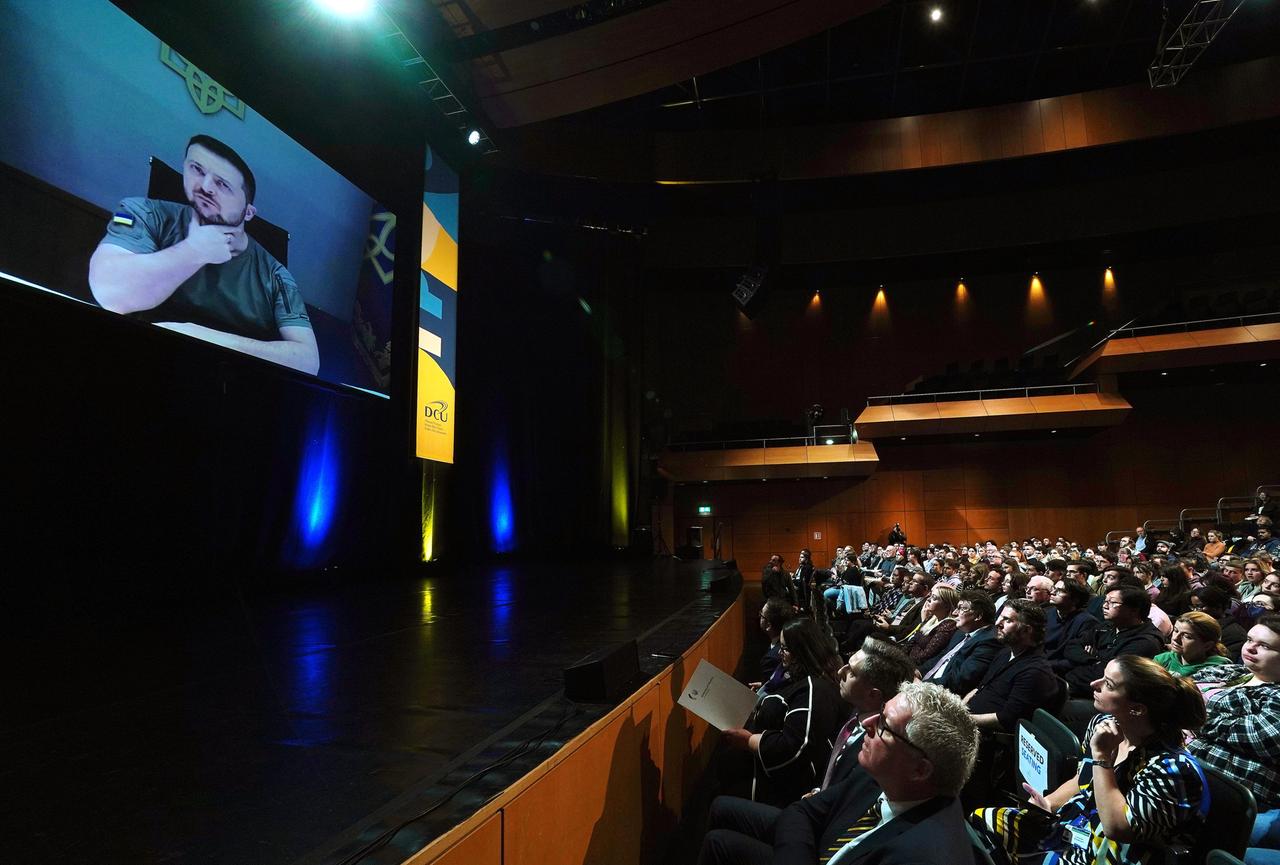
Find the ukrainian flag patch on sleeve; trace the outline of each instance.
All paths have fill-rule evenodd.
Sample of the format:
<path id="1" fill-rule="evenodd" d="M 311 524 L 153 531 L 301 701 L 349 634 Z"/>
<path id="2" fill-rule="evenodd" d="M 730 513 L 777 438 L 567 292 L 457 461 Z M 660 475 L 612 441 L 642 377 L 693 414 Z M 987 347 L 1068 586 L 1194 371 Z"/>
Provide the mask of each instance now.
<path id="1" fill-rule="evenodd" d="M 113 224 L 121 225 L 127 227 L 132 227 L 134 224 L 134 218 L 130 213 L 121 211 L 114 213 L 112 220 Z"/>

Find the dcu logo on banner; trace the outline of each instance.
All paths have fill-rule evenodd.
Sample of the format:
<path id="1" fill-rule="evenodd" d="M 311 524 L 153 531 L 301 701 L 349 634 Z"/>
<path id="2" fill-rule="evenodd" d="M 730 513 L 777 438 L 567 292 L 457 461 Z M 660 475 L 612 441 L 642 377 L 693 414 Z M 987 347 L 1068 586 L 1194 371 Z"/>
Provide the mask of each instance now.
<path id="1" fill-rule="evenodd" d="M 424 403 L 424 415 L 428 418 L 436 420 L 444 423 L 448 423 L 448 413 L 449 405 L 447 401 L 439 400 Z"/>

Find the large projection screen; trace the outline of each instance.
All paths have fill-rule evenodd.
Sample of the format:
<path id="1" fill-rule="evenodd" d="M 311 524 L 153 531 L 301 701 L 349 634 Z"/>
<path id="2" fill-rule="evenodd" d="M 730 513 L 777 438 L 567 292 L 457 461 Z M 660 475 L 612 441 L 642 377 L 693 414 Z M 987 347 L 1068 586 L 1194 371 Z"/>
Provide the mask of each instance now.
<path id="1" fill-rule="evenodd" d="M 447 463 L 453 463 L 456 416 L 456 332 L 458 287 L 459 187 L 458 175 L 428 148 L 424 188 L 418 323 L 416 453 L 419 458 Z"/>
<path id="2" fill-rule="evenodd" d="M 3 225 L 17 229 L 0 240 L 0 272 L 19 279 L 5 280 L 3 291 L 34 286 L 149 324 L 385 396 L 389 392 L 392 273 L 395 216 L 182 55 L 183 46 L 166 44 L 106 0 L 4 0 L 0 5 L 0 179 L 7 215 Z M 180 267 L 159 274 L 144 269 L 177 261 Z"/>

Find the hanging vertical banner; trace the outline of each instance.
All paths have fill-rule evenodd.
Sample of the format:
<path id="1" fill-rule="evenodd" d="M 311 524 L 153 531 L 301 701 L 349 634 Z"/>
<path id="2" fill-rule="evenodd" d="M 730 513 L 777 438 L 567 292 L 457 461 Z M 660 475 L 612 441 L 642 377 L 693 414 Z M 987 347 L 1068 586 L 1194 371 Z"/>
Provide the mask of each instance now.
<path id="1" fill-rule="evenodd" d="M 423 220 L 420 265 L 420 290 L 418 324 L 416 454 L 420 458 L 453 464 L 456 417 L 456 324 L 457 320 L 459 211 L 458 176 L 428 148 L 423 203 Z"/>

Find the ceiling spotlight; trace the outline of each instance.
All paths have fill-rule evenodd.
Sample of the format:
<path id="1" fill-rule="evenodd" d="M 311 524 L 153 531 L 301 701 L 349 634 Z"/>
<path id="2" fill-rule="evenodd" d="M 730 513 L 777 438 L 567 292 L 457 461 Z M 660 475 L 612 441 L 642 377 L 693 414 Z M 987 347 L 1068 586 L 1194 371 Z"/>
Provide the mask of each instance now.
<path id="1" fill-rule="evenodd" d="M 342 17 L 355 19 L 368 16 L 374 10 L 374 0 L 316 0 L 317 5 L 329 12 Z"/>
<path id="2" fill-rule="evenodd" d="M 907 439 L 907 437 L 906 436 L 902 436 L 900 440 L 902 441 L 906 441 Z"/>
<path id="3" fill-rule="evenodd" d="M 941 6 L 935 6 L 930 10 L 929 17 L 931 22 L 936 23 L 940 22 L 943 17 L 943 12 Z"/>
<path id="4" fill-rule="evenodd" d="M 1165 371 L 1161 371 L 1161 376 L 1167 376 L 1169 372 Z"/>
<path id="5" fill-rule="evenodd" d="M 478 145 L 481 139 L 481 132 L 477 129 L 473 129 L 468 132 L 467 139 L 468 143 L 473 146 Z"/>
<path id="6" fill-rule="evenodd" d="M 1267 362 L 1263 362 L 1259 364 L 1260 367 L 1264 368 L 1267 366 Z"/>
<path id="7" fill-rule="evenodd" d="M 833 445 L 834 443 L 834 439 L 830 438 L 826 438 L 828 439 L 825 439 L 825 444 L 828 445 Z M 1262 365 L 1265 366 L 1265 364 Z"/>

